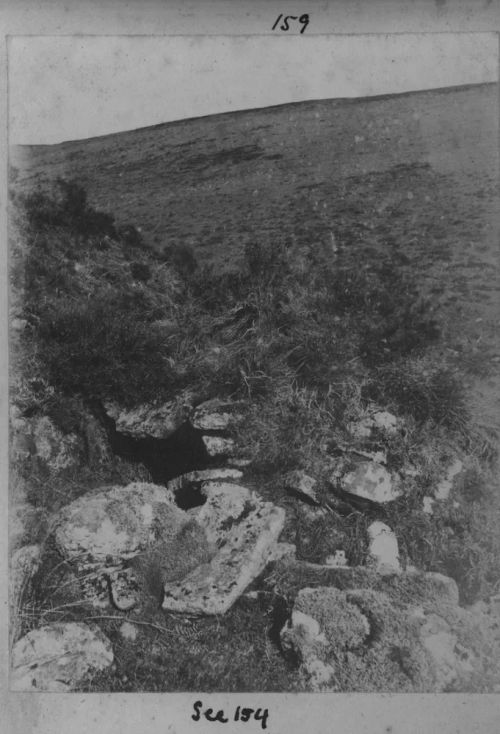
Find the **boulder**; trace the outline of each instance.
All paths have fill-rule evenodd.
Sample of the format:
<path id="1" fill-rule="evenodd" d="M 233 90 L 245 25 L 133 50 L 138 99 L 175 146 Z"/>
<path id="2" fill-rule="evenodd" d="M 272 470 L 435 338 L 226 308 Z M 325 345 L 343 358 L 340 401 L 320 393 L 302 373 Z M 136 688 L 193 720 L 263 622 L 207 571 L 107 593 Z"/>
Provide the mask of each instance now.
<path id="1" fill-rule="evenodd" d="M 71 622 L 51 624 L 32 631 L 17 641 L 12 650 L 11 691 L 40 691 L 61 692 L 74 690 L 91 672 L 103 670 L 113 663 L 113 650 L 110 642 L 99 629 L 82 623 Z"/>
<path id="2" fill-rule="evenodd" d="M 196 515 L 196 519 L 206 530 L 209 540 L 217 545 L 217 553 L 211 561 L 197 568 L 180 581 L 165 584 L 163 606 L 164 610 L 189 614 L 224 614 L 256 576 L 260 574 L 276 552 L 277 541 L 285 522 L 284 510 L 262 500 L 255 494 L 240 486 L 219 482 L 207 482 L 202 488 L 207 500 Z"/>
<path id="3" fill-rule="evenodd" d="M 186 520 L 186 514 L 178 508 L 165 488 L 157 485 L 137 482 L 124 487 L 113 487 L 84 495 L 62 509 L 55 520 L 55 538 L 57 546 L 66 560 L 73 562 L 80 568 L 94 568 L 103 564 L 118 563 L 137 554 L 160 537 L 164 539 L 174 537 Z"/>
<path id="4" fill-rule="evenodd" d="M 387 574 L 401 573 L 401 567 L 399 561 L 399 552 L 397 539 L 393 531 L 387 525 L 380 521 L 375 521 L 368 526 L 367 530 L 369 541 L 369 555 L 368 564 L 376 569 L 378 573 Z"/>
<path id="5" fill-rule="evenodd" d="M 383 466 L 375 462 L 369 461 L 362 461 L 357 464 L 356 468 L 346 474 L 341 478 L 340 483 L 342 490 L 348 494 L 377 503 L 384 504 L 398 498 L 401 494 L 401 490 L 387 469 Z"/>
<path id="6" fill-rule="evenodd" d="M 180 426 L 188 420 L 192 412 L 191 397 L 187 392 L 174 400 L 159 405 L 151 404 L 144 404 L 132 409 L 126 409 L 112 402 L 107 402 L 104 407 L 108 416 L 114 420 L 117 432 L 136 439 L 147 438 L 165 439 L 175 432 Z"/>

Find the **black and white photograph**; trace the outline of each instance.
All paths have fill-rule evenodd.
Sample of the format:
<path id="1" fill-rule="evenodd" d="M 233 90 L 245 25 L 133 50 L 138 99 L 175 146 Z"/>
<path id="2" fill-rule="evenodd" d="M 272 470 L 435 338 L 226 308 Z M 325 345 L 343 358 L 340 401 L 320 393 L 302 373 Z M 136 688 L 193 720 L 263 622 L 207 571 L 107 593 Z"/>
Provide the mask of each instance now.
<path id="1" fill-rule="evenodd" d="M 500 265 L 498 255 L 498 37 L 496 33 L 430 33 L 310 34 L 312 15 L 276 13 L 264 35 L 28 35 L 8 38 L 9 437 L 9 628 L 10 690 L 19 692 L 138 693 L 196 693 L 187 713 L 189 720 L 271 730 L 269 710 L 258 702 L 217 711 L 209 693 L 500 693 L 500 333 Z"/>

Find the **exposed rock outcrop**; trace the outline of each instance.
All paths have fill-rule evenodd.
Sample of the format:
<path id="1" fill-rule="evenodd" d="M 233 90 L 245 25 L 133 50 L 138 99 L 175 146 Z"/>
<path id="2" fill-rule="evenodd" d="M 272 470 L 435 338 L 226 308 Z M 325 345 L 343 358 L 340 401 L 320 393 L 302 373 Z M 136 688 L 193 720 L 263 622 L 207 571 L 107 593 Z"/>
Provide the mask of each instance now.
<path id="1" fill-rule="evenodd" d="M 466 691 L 477 676 L 490 676 L 490 671 L 497 663 L 499 648 L 498 622 L 494 626 L 482 610 L 466 610 L 458 605 L 458 590 L 453 579 L 434 573 L 418 573 L 383 576 L 373 570 L 358 568 L 331 569 L 298 561 L 287 560 L 278 564 L 271 575 L 281 594 L 292 594 L 295 599 L 288 622 L 281 632 L 282 646 L 288 650 L 293 650 L 300 664 L 300 671 L 308 690 L 408 691 L 423 692 Z"/>
<path id="2" fill-rule="evenodd" d="M 63 556 L 76 568 L 88 599 L 97 606 L 113 601 L 121 610 L 139 604 L 144 596 L 152 597 L 167 610 L 195 614 L 223 614 L 270 561 L 293 553 L 288 545 L 281 548 L 277 542 L 284 524 L 285 512 L 241 486 L 224 481 L 227 476 L 240 478 L 241 471 L 223 469 L 198 472 L 177 479 L 166 488 L 148 484 L 135 483 L 125 487 L 114 487 L 85 495 L 61 510 L 55 524 L 55 541 Z M 199 496 L 185 512 L 177 505 L 186 491 Z M 110 583 L 112 599 L 105 597 Z M 103 575 L 109 580 L 102 583 Z"/>

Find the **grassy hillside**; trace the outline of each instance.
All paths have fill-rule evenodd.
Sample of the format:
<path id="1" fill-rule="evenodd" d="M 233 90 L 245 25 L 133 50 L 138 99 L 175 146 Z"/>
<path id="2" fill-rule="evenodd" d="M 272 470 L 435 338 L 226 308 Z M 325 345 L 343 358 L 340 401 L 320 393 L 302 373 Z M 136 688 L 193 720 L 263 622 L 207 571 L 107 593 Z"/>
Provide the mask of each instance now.
<path id="1" fill-rule="evenodd" d="M 233 435 L 239 455 L 250 460 L 244 482 L 287 510 L 284 539 L 296 545 L 299 558 L 318 563 L 342 547 L 352 565 L 363 564 L 367 552 L 366 529 L 371 514 L 365 508 L 341 509 L 311 521 L 285 492 L 283 475 L 298 468 L 318 479 L 318 495 L 326 502 L 340 445 L 367 450 L 348 430 L 374 404 L 394 412 L 406 426 L 398 436 L 378 436 L 389 468 L 406 475 L 404 494 L 382 514 L 397 536 L 403 562 L 454 576 L 466 603 L 498 591 L 500 499 L 495 473 L 500 410 L 500 373 L 497 175 L 498 92 L 495 84 L 364 99 L 317 101 L 190 120 L 60 145 L 16 148 L 11 151 L 11 305 L 18 324 L 11 342 L 12 396 L 20 423 L 48 416 L 65 435 L 89 430 L 86 410 L 99 419 L 106 399 L 132 406 L 151 400 L 169 400 L 191 390 L 197 403 L 215 396 L 243 400 L 244 419 Z M 49 514 L 74 497 L 111 480 L 99 469 L 48 480 L 38 464 L 21 464 L 15 484 Z M 422 498 L 432 493 L 450 462 L 459 455 L 465 468 L 452 499 L 429 516 L 422 510 Z M 169 688 L 190 687 L 195 669 L 196 685 L 216 685 L 206 668 L 193 663 L 189 636 L 180 637 L 186 659 L 169 672 Z M 271 690 L 278 669 L 278 689 L 293 688 L 290 672 L 274 649 L 264 673 L 252 657 L 242 689 L 253 688 L 259 673 Z M 237 666 L 221 648 L 217 653 L 219 680 L 231 680 Z M 235 640 L 247 624 L 239 606 L 223 623 Z M 133 678 L 135 689 L 163 689 L 163 667 L 153 683 Z M 265 623 L 252 614 L 257 649 Z"/>
<path id="2" fill-rule="evenodd" d="M 187 120 L 62 145 L 14 148 L 10 157 L 22 188 L 59 177 L 77 180 L 86 190 L 92 205 L 115 216 L 118 224 L 135 223 L 146 242 L 160 251 L 182 245 L 191 246 L 200 265 L 212 264 L 216 270 L 238 268 L 246 245 L 255 243 L 265 250 L 285 244 L 335 246 L 340 264 L 362 263 L 367 267 L 379 258 L 392 258 L 400 270 L 418 282 L 420 292 L 433 295 L 445 326 L 444 339 L 460 360 L 478 344 L 480 352 L 470 357 L 477 368 L 500 354 L 495 328 L 499 294 L 497 244 L 498 86 L 491 84 L 362 99 L 309 102 Z M 490 377 L 496 384 L 491 390 L 483 379 L 474 395 L 483 421 L 491 425 L 500 411 L 498 377 Z"/>

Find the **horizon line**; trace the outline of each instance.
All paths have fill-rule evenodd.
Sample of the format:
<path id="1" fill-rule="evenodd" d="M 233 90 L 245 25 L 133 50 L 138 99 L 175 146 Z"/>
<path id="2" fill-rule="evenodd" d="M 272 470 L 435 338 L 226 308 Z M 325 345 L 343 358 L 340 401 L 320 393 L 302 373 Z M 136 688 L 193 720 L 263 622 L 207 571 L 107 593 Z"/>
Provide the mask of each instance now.
<path id="1" fill-rule="evenodd" d="M 123 135 L 144 130 L 151 130 L 162 127 L 173 126 L 202 119 L 244 114 L 250 112 L 269 110 L 275 110 L 282 107 L 286 107 L 325 102 L 350 103 L 368 102 L 397 97 L 402 97 L 417 94 L 434 93 L 456 91 L 479 87 L 498 85 L 499 81 L 474 82 L 465 84 L 407 90 L 400 92 L 344 97 L 333 97 L 309 99 L 275 104 L 262 107 L 252 107 L 205 114 L 171 120 L 138 127 L 125 129 L 83 138 L 68 139 L 53 143 L 11 143 L 8 147 L 31 148 L 50 148 L 106 138 L 119 135 Z"/>

